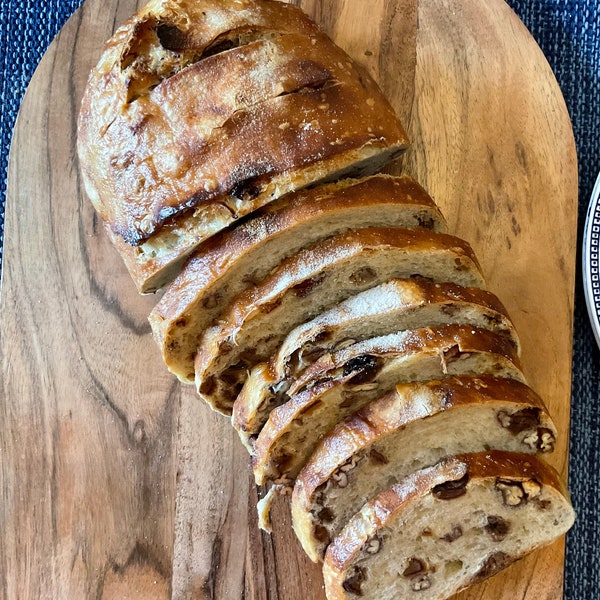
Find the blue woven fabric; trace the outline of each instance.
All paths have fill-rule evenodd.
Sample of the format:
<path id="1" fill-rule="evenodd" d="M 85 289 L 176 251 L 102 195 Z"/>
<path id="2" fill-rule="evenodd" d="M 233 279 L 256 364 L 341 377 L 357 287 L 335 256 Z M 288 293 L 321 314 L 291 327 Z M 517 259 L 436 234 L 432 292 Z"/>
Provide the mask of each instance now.
<path id="1" fill-rule="evenodd" d="M 507 0 L 510 5 L 522 19 L 539 43 L 554 71 L 563 91 L 573 121 L 580 163 L 579 239 L 581 243 L 587 205 L 600 164 L 600 13 L 597 0 Z M 600 359 L 587 318 L 581 280 L 578 276 L 576 297 L 570 479 L 570 486 L 578 516 L 577 524 L 568 537 L 565 597 L 569 600 L 591 600 L 600 597 L 600 527 L 597 521 L 600 490 Z M 6 185 L 6 170 L 10 135 L 23 94 L 36 66 L 48 45 L 81 0 L 6 0 L 0 4 L 0 90 L 2 105 L 0 113 L 0 196 L 2 203 L 0 214 L 0 226 L 3 234 L 4 200 Z M 2 258 L 1 250 L 3 235 L 0 233 L 0 270 Z"/>
<path id="2" fill-rule="evenodd" d="M 48 46 L 73 11 L 81 4 L 82 0 L 6 0 L 0 3 L 0 99 L 2 106 L 0 113 L 0 175 L 2 184 L 0 190 L 1 207 L 0 212 L 0 272 L 1 272 L 4 229 L 6 178 L 10 137 L 22 98 L 33 73 Z"/>

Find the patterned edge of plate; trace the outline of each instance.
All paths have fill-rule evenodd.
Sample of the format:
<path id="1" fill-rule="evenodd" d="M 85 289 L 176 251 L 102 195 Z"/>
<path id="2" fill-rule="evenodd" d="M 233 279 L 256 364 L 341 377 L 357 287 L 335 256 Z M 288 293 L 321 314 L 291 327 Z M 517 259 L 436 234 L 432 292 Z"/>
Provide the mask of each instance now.
<path id="1" fill-rule="evenodd" d="M 584 234 L 582 264 L 585 295 L 589 316 L 597 343 L 600 347 L 600 174 L 598 175 L 592 194 L 587 215 Z"/>

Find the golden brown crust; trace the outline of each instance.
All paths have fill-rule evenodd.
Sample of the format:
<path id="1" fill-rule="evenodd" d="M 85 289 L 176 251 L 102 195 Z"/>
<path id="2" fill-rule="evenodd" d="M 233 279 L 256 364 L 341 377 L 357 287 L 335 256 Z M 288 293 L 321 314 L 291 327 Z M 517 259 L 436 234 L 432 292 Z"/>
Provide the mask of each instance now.
<path id="1" fill-rule="evenodd" d="M 255 366 L 252 371 L 240 393 L 234 403 L 232 413 L 232 424 L 242 439 L 245 446 L 250 450 L 250 442 L 249 437 L 258 433 L 258 427 L 253 426 L 259 409 L 263 402 L 268 392 L 268 387 L 276 382 L 276 378 L 269 363 L 264 362 Z"/>
<path id="2" fill-rule="evenodd" d="M 402 212 L 410 210 L 421 211 L 432 221 L 421 223 L 437 230 L 445 227 L 444 221 L 433 201 L 421 186 L 408 177 L 395 177 L 379 175 L 359 180 L 350 179 L 291 194 L 263 208 L 251 219 L 233 229 L 208 239 L 190 258 L 181 273 L 169 287 L 150 315 L 149 320 L 167 366 L 183 380 L 192 383 L 187 374 L 193 372 L 193 361 L 189 356 L 189 343 L 184 343 L 182 337 L 195 339 L 194 350 L 202 332 L 236 294 L 232 290 L 243 290 L 243 277 L 250 278 L 248 285 L 273 268 L 265 246 L 271 242 L 290 248 L 278 251 L 288 257 L 298 246 L 313 243 L 324 237 L 342 232 L 354 213 L 363 214 L 365 218 L 390 223 Z M 240 265 L 245 266 L 245 273 L 239 274 Z M 325 229 L 321 224 L 331 221 Z M 233 271 L 236 281 L 231 281 Z M 372 217 L 366 214 L 370 209 Z"/>
<path id="3" fill-rule="evenodd" d="M 247 317 L 257 310 L 258 306 L 265 301 L 271 302 L 275 293 L 280 289 L 284 289 L 287 282 L 302 278 L 305 271 L 314 271 L 317 264 L 328 265 L 333 257 L 350 256 L 357 252 L 375 251 L 381 248 L 406 248 L 412 251 L 420 251 L 450 250 L 456 252 L 459 260 L 464 259 L 465 264 L 474 264 L 477 270 L 482 270 L 471 246 L 465 240 L 443 233 L 438 233 L 422 229 L 393 229 L 385 227 L 373 227 L 348 232 L 327 240 L 287 259 L 280 267 L 257 287 L 247 290 L 237 298 L 220 320 L 231 330 L 238 329 Z M 311 263 L 307 261 L 309 251 Z"/>
<path id="4" fill-rule="evenodd" d="M 298 169 L 272 174 L 261 182 L 262 190 L 254 200 L 246 199 L 240 200 L 231 196 L 200 204 L 189 213 L 167 223 L 147 240 L 137 246 L 130 245 L 109 229 L 109 237 L 120 253 L 140 293 L 152 293 L 165 287 L 180 273 L 186 260 L 198 247 L 212 236 L 235 224 L 240 217 L 268 205 L 281 197 L 310 185 L 317 185 L 347 177 L 365 176 L 376 172 L 397 156 L 397 150 L 392 147 L 385 147 L 380 144 L 370 143 L 362 147 L 349 150 Z M 243 184 L 238 188 L 243 194 L 254 189 L 250 181 L 245 192 Z M 235 211 L 230 208 L 231 201 L 236 205 L 242 202 L 243 206 Z"/>
<path id="5" fill-rule="evenodd" d="M 435 487 L 449 481 L 458 481 L 467 476 L 466 487 L 478 480 L 502 479 L 520 482 L 532 480 L 543 486 L 551 487 L 567 500 L 569 495 L 556 470 L 535 456 L 501 451 L 490 451 L 485 453 L 465 454 L 446 458 L 435 466 L 416 472 L 398 484 L 387 489 L 365 505 L 360 514 L 371 514 L 367 529 L 361 519 L 354 518 L 329 546 L 326 554 L 325 563 L 330 576 L 343 572 L 357 556 L 369 536 L 385 526 L 397 513 L 419 498 L 432 493 Z"/>
<path id="6" fill-rule="evenodd" d="M 396 388 L 379 399 L 370 403 L 336 426 L 321 442 L 297 478 L 292 501 L 303 507 L 308 507 L 315 490 L 327 481 L 339 466 L 352 455 L 411 422 L 460 406 L 492 403 L 496 405 L 517 404 L 538 410 L 541 426 L 550 429 L 556 438 L 556 428 L 552 422 L 543 401 L 535 391 L 525 384 L 515 380 L 484 374 L 475 376 L 468 375 L 449 378 L 445 380 L 400 384 Z M 412 403 L 406 400 L 414 395 L 421 396 L 425 388 L 430 401 L 426 406 L 423 402 Z"/>
<path id="7" fill-rule="evenodd" d="M 276 355 L 270 360 L 272 372 L 282 378 L 288 371 L 294 376 L 298 374 L 289 363 L 292 353 L 302 348 L 303 344 L 314 340 L 336 330 L 348 322 L 360 322 L 365 320 L 366 306 L 358 300 L 371 293 L 381 299 L 381 316 L 385 315 L 387 311 L 399 314 L 401 310 L 411 310 L 423 307 L 440 306 L 440 313 L 451 315 L 459 312 L 461 307 L 469 305 L 475 310 L 485 313 L 491 324 L 490 329 L 500 332 L 511 340 L 520 356 L 520 341 L 504 305 L 494 294 L 481 288 L 461 286 L 451 282 L 435 282 L 427 280 L 412 279 L 408 280 L 391 280 L 358 296 L 351 298 L 330 311 L 299 327 L 288 336 Z M 404 328 L 399 326 L 393 331 L 397 331 Z M 327 340 L 322 346 L 327 349 Z M 495 319 L 497 327 L 493 326 Z"/>
<path id="8" fill-rule="evenodd" d="M 227 335 L 240 328 L 243 322 L 264 302 L 272 302 L 276 293 L 290 282 L 302 279 L 306 271 L 314 272 L 316 264 L 329 265 L 332 257 L 351 256 L 357 252 L 374 251 L 383 248 L 406 248 L 412 251 L 424 251 L 447 250 L 454 251 L 461 258 L 465 258 L 465 264 L 473 263 L 479 271 L 479 263 L 471 247 L 466 241 L 451 235 L 421 229 L 413 230 L 401 230 L 389 228 L 370 228 L 348 232 L 327 240 L 287 259 L 279 268 L 256 287 L 248 290 L 241 294 L 221 318 L 223 335 Z"/>
<path id="9" fill-rule="evenodd" d="M 475 352 L 488 352 L 508 360 L 518 372 L 521 367 L 517 352 L 511 341 L 490 331 L 463 325 L 454 324 L 445 326 L 426 328 L 380 337 L 357 344 L 336 352 L 326 354 L 302 373 L 300 377 L 293 381 L 286 394 L 298 399 L 298 407 L 318 399 L 317 390 L 319 382 L 327 382 L 332 379 L 334 372 L 343 368 L 346 362 L 361 356 L 393 357 L 420 351 L 438 353 L 442 360 L 452 360 L 453 355 L 469 354 Z M 253 400 L 258 394 L 252 388 L 244 388 L 235 401 L 233 423 L 238 432 L 248 431 L 246 425 L 254 415 L 254 405 Z M 276 384 L 277 380 L 269 363 L 265 363 L 257 367 L 256 377 L 251 380 L 251 384 L 262 387 Z M 274 419 L 281 414 L 274 409 L 271 413 Z M 311 390 L 316 394 L 311 399 Z M 284 416 L 282 422 L 289 418 Z M 290 410 L 296 411 L 289 405 Z"/>
<path id="10" fill-rule="evenodd" d="M 169 79 L 191 65 L 193 70 L 202 67 L 210 74 L 217 75 L 216 66 L 227 61 L 220 53 L 211 61 L 201 60 L 206 49 L 217 39 L 241 28 L 262 29 L 268 31 L 295 32 L 312 35 L 317 33 L 316 26 L 295 7 L 265 0 L 237 2 L 209 0 L 176 2 L 169 0 L 152 1 L 122 26 L 108 42 L 98 64 L 91 74 L 83 99 L 79 123 L 79 150 L 84 174 L 97 194 L 95 205 L 102 218 L 113 225 L 113 230 L 126 229 L 127 225 L 115 221 L 126 216 L 116 214 L 120 208 L 111 196 L 118 190 L 125 194 L 124 203 L 133 190 L 120 190 L 118 164 L 110 164 L 128 151 L 127 146 L 121 147 L 119 141 L 142 127 L 148 131 L 147 119 L 155 119 L 159 134 L 158 139 L 145 141 L 168 147 L 169 135 L 164 139 L 166 124 L 160 107 L 151 98 L 154 86 L 169 85 Z M 151 151 L 150 147 L 131 138 L 132 149 Z M 209 105 L 214 107 L 223 102 L 216 93 L 213 99 L 207 98 Z M 199 90 L 189 90 L 185 95 L 186 100 L 193 100 Z M 210 95 L 211 86 L 199 91 Z M 143 199 L 143 205 L 153 203 L 153 199 Z M 143 160 L 142 156 L 131 156 L 130 160 Z M 211 84 L 219 85 L 214 76 Z M 224 115 L 230 115 L 232 111 L 227 109 Z M 152 216 L 152 211 L 141 211 Z M 132 242 L 137 237 L 132 231 Z M 210 10 L 211 19 L 205 18 Z"/>
<path id="11" fill-rule="evenodd" d="M 110 214 L 101 214 L 102 218 L 112 223 L 112 230 L 133 246 L 139 244 L 176 217 L 201 204 L 208 204 L 218 199 L 237 219 L 261 205 L 259 198 L 265 179 L 274 174 L 290 171 L 369 145 L 385 147 L 385 122 L 372 128 L 371 132 L 365 131 L 362 123 L 370 118 L 364 111 L 357 115 L 355 94 L 347 84 L 341 83 L 318 89 L 306 89 L 293 94 L 283 95 L 246 110 L 236 112 L 209 137 L 200 140 L 172 137 L 174 129 L 161 115 L 149 116 L 150 109 L 139 112 L 130 126 L 119 129 L 113 124 L 106 133 L 107 138 L 114 132 L 114 139 L 106 139 L 107 145 L 116 151 L 106 161 L 117 166 L 118 174 L 106 173 L 102 186 L 111 186 Z M 336 123 L 333 127 L 324 116 L 328 106 L 335 106 Z M 157 148 L 156 138 L 165 142 L 165 147 Z M 334 146 L 329 140 L 340 140 Z"/>
<path id="12" fill-rule="evenodd" d="M 109 43 L 88 84 L 80 112 L 78 146 L 84 182 L 96 209 L 115 235 L 137 247 L 164 228 L 179 228 L 193 212 L 195 220 L 203 221 L 201 209 L 217 202 L 230 212 L 229 222 L 274 199 L 278 191 L 269 188 L 268 180 L 285 173 L 289 190 L 307 184 L 298 173 L 319 161 L 335 172 L 373 152 L 401 152 L 407 145 L 406 135 L 376 85 L 299 10 L 284 3 L 261 0 L 220 3 L 208 0 L 195 2 L 155 1 L 128 22 Z M 192 237 L 180 246 L 183 254 L 202 240 Z M 141 257 L 130 249 L 126 263 L 136 265 Z M 148 263 L 137 271 L 153 268 Z M 340 165 L 330 161 L 340 156 Z"/>

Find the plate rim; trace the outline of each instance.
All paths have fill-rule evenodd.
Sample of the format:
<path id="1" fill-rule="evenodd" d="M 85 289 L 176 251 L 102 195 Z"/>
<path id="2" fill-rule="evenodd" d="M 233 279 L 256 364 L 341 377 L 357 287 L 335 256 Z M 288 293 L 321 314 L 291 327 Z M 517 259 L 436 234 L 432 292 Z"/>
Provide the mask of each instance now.
<path id="1" fill-rule="evenodd" d="M 584 292 L 589 318 L 596 341 L 600 348 L 600 173 L 599 173 L 592 192 L 588 208 L 584 230 L 582 261 Z"/>

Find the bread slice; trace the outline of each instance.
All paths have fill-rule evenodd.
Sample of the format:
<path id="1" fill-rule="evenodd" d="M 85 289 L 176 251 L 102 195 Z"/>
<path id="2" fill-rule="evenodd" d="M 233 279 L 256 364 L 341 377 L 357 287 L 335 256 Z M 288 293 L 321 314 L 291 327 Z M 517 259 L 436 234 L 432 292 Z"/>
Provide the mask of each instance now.
<path id="1" fill-rule="evenodd" d="M 302 248 L 325 238 L 350 230 L 364 227 L 381 226 L 408 228 L 422 227 L 443 232 L 446 227 L 444 219 L 433 201 L 421 186 L 409 177 L 394 177 L 387 175 L 378 175 L 358 180 L 348 179 L 291 194 L 268 205 L 237 227 L 205 241 L 188 261 L 182 272 L 169 287 L 150 315 L 149 320 L 167 366 L 182 382 L 194 382 L 194 357 L 202 333 L 234 298 L 245 289 L 259 282 L 285 258 L 294 254 Z"/>
<path id="2" fill-rule="evenodd" d="M 259 207 L 292 190 L 352 172 L 375 172 L 406 149 L 407 137 L 389 105 L 370 76 L 363 71 L 297 8 L 267 0 L 172 2 L 152 2 L 115 34 L 91 75 L 83 99 L 78 132 L 78 148 L 85 187 L 141 292 L 158 290 L 177 274 L 185 257 L 206 238 Z"/>
<path id="3" fill-rule="evenodd" d="M 392 280 L 348 299 L 337 306 L 294 329 L 286 338 L 269 364 L 254 367 L 234 404 L 232 422 L 242 437 L 246 438 L 258 432 L 268 417 L 268 412 L 285 401 L 286 393 L 293 381 L 301 375 L 305 368 L 322 355 L 342 345 L 347 345 L 364 339 L 404 330 L 455 323 L 472 325 L 493 331 L 510 339 L 520 354 L 518 336 L 501 302 L 490 292 L 476 288 L 466 288 L 450 283 L 437 283 L 426 280 L 412 279 L 408 280 Z"/>
<path id="4" fill-rule="evenodd" d="M 416 273 L 437 281 L 453 281 L 461 285 L 483 287 L 484 283 L 477 261 L 469 245 L 456 237 L 421 229 L 409 230 L 386 228 L 370 228 L 345 233 L 316 244 L 287 259 L 257 286 L 239 295 L 222 317 L 220 324 L 206 331 L 199 346 L 195 362 L 196 384 L 199 393 L 214 409 L 231 415 L 232 405 L 244 382 L 249 368 L 270 357 L 293 328 L 352 295 L 393 278 L 406 278 Z"/>
<path id="5" fill-rule="evenodd" d="M 518 381 L 486 375 L 469 375 L 434 381 L 397 385 L 392 391 L 367 405 L 338 425 L 323 439 L 297 478 L 292 497 L 292 510 L 294 529 L 305 551 L 314 562 L 323 559 L 328 543 L 337 536 L 351 517 L 367 502 L 393 483 L 397 483 L 416 470 L 433 465 L 446 456 L 469 452 L 481 452 L 492 449 L 526 453 L 546 453 L 554 450 L 557 432 L 541 398 L 526 385 Z"/>
<path id="6" fill-rule="evenodd" d="M 384 491 L 360 510 L 328 548 L 323 569 L 328 600 L 353 600 L 359 597 L 374 600 L 411 599 L 442 600 L 471 585 L 494 575 L 513 562 L 564 534 L 574 523 L 574 514 L 567 491 L 555 470 L 532 455 L 492 451 L 487 453 L 465 454 L 447 458 L 434 466 L 418 471 Z"/>
<path id="7" fill-rule="evenodd" d="M 513 345 L 507 339 L 486 330 L 464 325 L 448 325 L 442 327 L 414 330 L 367 340 L 333 354 L 325 367 L 302 386 L 293 390 L 290 401 L 272 410 L 267 421 L 254 443 L 252 462 L 256 482 L 261 485 L 269 481 L 290 485 L 311 455 L 322 438 L 334 428 L 336 424 L 369 402 L 389 391 L 399 383 L 445 378 L 449 376 L 467 374 L 490 374 L 524 381 Z"/>

